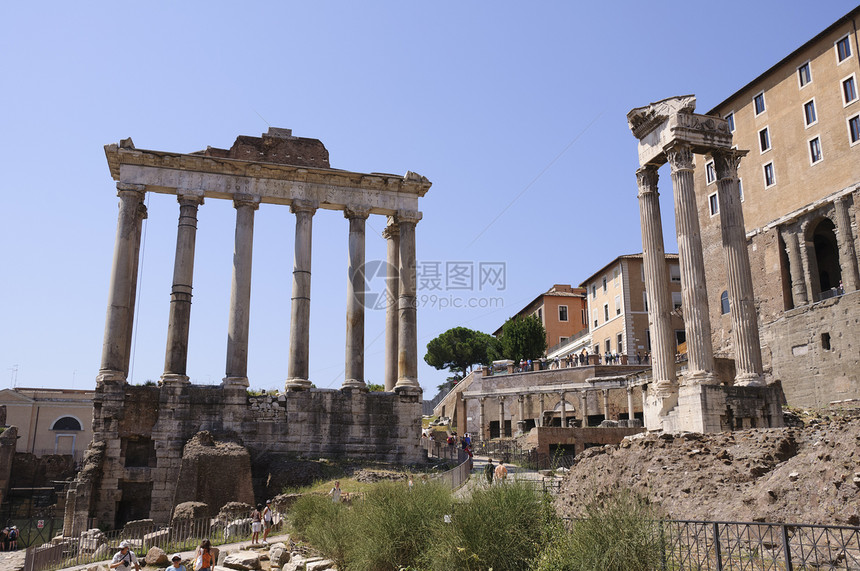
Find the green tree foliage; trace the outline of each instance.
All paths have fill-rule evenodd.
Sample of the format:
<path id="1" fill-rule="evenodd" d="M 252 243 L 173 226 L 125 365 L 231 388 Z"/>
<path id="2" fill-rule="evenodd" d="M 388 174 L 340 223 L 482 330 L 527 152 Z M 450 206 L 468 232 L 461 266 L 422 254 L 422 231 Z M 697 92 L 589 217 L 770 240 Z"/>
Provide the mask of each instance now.
<path id="1" fill-rule="evenodd" d="M 424 359 L 427 364 L 439 370 L 448 369 L 458 380 L 465 377 L 467 370 L 475 363 L 489 363 L 488 349 L 496 341 L 490 335 L 463 327 L 455 327 L 444 332 L 429 342 Z"/>
<path id="2" fill-rule="evenodd" d="M 545 327 L 536 316 L 532 315 L 527 317 L 515 316 L 506 321 L 502 328 L 502 332 L 499 339 L 498 356 L 502 358 L 518 361 L 525 359 L 537 359 L 543 355 L 547 347 Z"/>

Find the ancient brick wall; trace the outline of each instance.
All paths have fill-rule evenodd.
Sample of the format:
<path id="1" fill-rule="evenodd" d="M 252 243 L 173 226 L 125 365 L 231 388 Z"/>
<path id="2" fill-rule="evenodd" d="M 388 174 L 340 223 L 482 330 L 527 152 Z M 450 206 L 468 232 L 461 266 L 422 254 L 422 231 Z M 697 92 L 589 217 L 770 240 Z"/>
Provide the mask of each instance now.
<path id="1" fill-rule="evenodd" d="M 773 376 L 781 382 L 788 403 L 793 406 L 810 407 L 824 407 L 831 401 L 856 398 L 860 390 L 860 292 L 858 291 L 785 312 L 782 317 L 764 325 L 762 329 L 763 344 L 773 364 Z"/>

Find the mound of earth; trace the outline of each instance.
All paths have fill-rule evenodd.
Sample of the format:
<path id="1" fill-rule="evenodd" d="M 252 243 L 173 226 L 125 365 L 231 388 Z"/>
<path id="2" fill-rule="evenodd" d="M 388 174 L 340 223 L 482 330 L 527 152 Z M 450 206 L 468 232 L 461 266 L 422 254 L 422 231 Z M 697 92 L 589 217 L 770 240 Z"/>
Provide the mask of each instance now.
<path id="1" fill-rule="evenodd" d="M 805 425 L 776 429 L 759 429 L 713 434 L 684 433 L 677 435 L 650 433 L 627 438 L 619 445 L 587 449 L 577 457 L 556 501 L 557 510 L 563 515 L 575 517 L 581 515 L 584 504 L 616 487 L 628 487 L 647 497 L 671 519 L 734 521 L 757 521 L 860 526 L 860 409 L 836 412 L 822 420 L 813 419 Z"/>

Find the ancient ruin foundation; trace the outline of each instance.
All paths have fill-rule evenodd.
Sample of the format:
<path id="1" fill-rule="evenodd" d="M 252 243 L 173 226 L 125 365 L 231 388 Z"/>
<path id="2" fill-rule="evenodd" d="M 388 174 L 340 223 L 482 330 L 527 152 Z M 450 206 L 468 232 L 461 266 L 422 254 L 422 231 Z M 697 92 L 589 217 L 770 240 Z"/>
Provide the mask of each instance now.
<path id="1" fill-rule="evenodd" d="M 209 452 L 189 453 L 185 446 L 199 431 L 206 431 L 227 451 L 239 475 L 245 472 L 242 447 L 247 451 L 253 478 L 258 478 L 270 458 L 284 455 L 339 456 L 405 463 L 420 461 L 424 456 L 420 446 L 421 391 L 417 378 L 415 227 L 421 216 L 417 205 L 432 183 L 411 171 L 404 176 L 331 170 L 327 150 L 319 140 L 293 137 L 289 129 L 272 129 L 261 137 L 239 136 L 230 149 L 209 148 L 198 153 L 184 154 L 136 149 L 130 139 L 104 147 L 112 178 L 117 181 L 119 211 L 103 349 L 94 405 L 93 439 L 84 468 L 69 492 L 64 533 L 75 535 L 92 523 L 110 527 L 147 516 L 162 524 L 170 520 L 172 507 L 219 485 L 202 476 Z M 254 214 L 261 203 L 284 205 L 296 216 L 296 229 L 288 367 L 284 393 L 253 398 L 246 392 Z M 206 198 L 232 200 L 237 212 L 225 376 L 220 386 L 193 386 L 186 371 L 197 215 Z M 127 386 L 142 224 L 147 215 L 144 201 L 146 191 L 176 195 L 180 208 L 164 370 L 157 387 Z M 342 211 L 348 222 L 348 287 L 345 380 L 341 390 L 315 390 L 308 376 L 312 219 L 318 209 Z M 365 221 L 371 215 L 387 216 L 388 262 L 388 292 L 385 393 L 368 393 L 364 376 Z M 177 485 L 181 474 L 192 474 L 198 483 Z M 237 477 L 219 484 L 238 488 L 247 478 Z M 245 497 L 248 490 L 235 490 L 234 497 Z"/>

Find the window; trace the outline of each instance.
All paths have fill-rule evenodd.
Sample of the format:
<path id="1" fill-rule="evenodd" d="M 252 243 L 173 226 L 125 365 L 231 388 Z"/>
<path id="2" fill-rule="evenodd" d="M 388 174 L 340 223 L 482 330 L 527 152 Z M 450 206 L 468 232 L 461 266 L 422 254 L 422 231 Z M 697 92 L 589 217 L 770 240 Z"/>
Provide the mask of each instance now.
<path id="1" fill-rule="evenodd" d="M 835 45 L 838 64 L 852 56 L 850 41 L 850 37 L 847 35 L 842 38 L 836 41 Z"/>
<path id="2" fill-rule="evenodd" d="M 596 298 L 596 285 L 592 284 L 592 298 Z"/>
<path id="3" fill-rule="evenodd" d="M 617 353 L 620 354 L 623 352 L 623 336 L 622 332 L 617 334 L 616 343 Z"/>
<path id="4" fill-rule="evenodd" d="M 608 337 L 604 342 L 605 346 L 605 351 L 607 352 L 611 352 L 611 341 Z"/>
<path id="5" fill-rule="evenodd" d="M 558 317 L 559 321 L 566 322 L 568 321 L 568 307 L 565 305 L 562 305 L 558 306 Z"/>
<path id="6" fill-rule="evenodd" d="M 605 275 L 602 279 L 602 286 L 604 294 L 606 291 L 607 293 L 607 279 Z"/>
<path id="7" fill-rule="evenodd" d="M 648 352 L 652 351 L 651 350 L 651 342 L 650 329 L 646 329 L 645 333 L 646 337 L 646 347 Z"/>
<path id="8" fill-rule="evenodd" d="M 648 310 L 648 304 L 647 291 L 643 291 L 643 303 L 644 311 L 647 312 Z"/>
<path id="9" fill-rule="evenodd" d="M 817 116 L 815 107 L 815 103 L 814 99 L 804 104 L 803 108 L 804 110 L 804 117 L 806 128 L 817 123 Z"/>
<path id="10" fill-rule="evenodd" d="M 710 194 L 708 197 L 710 213 L 710 217 L 716 216 L 719 212 L 719 206 L 718 202 L 717 193 Z"/>
<path id="11" fill-rule="evenodd" d="M 681 281 L 680 266 L 673 264 L 669 266 L 670 281 L 674 283 L 680 283 Z"/>
<path id="12" fill-rule="evenodd" d="M 598 328 L 598 310 L 595 308 L 592 313 L 593 315 L 593 321 L 595 329 L 597 326 Z"/>
<path id="13" fill-rule="evenodd" d="M 597 355 L 598 354 L 600 353 L 600 345 L 598 342 L 596 345 L 595 343 L 593 350 L 593 354 Z"/>
<path id="14" fill-rule="evenodd" d="M 857 144 L 860 140 L 860 115 L 858 115 L 848 119 L 847 124 L 848 124 L 849 138 L 851 145 Z"/>
<path id="15" fill-rule="evenodd" d="M 775 174 L 773 164 L 772 162 L 766 164 L 763 168 L 765 187 L 769 187 L 775 185 Z"/>
<path id="16" fill-rule="evenodd" d="M 810 140 L 809 143 L 810 156 L 811 164 L 815 164 L 822 160 L 822 155 L 820 141 L 820 137 L 815 138 Z"/>
<path id="17" fill-rule="evenodd" d="M 731 133 L 735 131 L 735 126 L 734 115 L 733 113 L 729 113 L 729 114 L 725 116 L 725 119 L 728 123 L 728 125 Z"/>
<path id="18" fill-rule="evenodd" d="M 771 149 L 771 144 L 769 135 L 769 131 L 768 127 L 766 127 L 759 131 L 760 152 L 763 153 Z"/>
<path id="19" fill-rule="evenodd" d="M 742 203 L 744 201 L 744 197 L 742 181 L 739 177 L 738 182 L 738 186 L 739 196 Z"/>
<path id="20" fill-rule="evenodd" d="M 80 421 L 73 417 L 69 416 L 65 416 L 57 419 L 51 428 L 51 430 L 60 431 L 79 431 L 83 430 Z"/>
<path id="21" fill-rule="evenodd" d="M 560 336 L 559 339 L 559 344 L 564 343 L 569 339 L 568 337 Z"/>
<path id="22" fill-rule="evenodd" d="M 812 79 L 810 64 L 807 60 L 807 62 L 799 67 L 798 68 L 798 76 L 799 86 L 802 88 L 813 80 Z"/>
<path id="23" fill-rule="evenodd" d="M 756 95 L 753 99 L 755 114 L 757 116 L 766 111 L 766 108 L 764 94 L 765 93 L 761 92 Z"/>
<path id="24" fill-rule="evenodd" d="M 682 296 L 681 292 L 672 292 L 672 296 L 673 308 L 675 309 L 679 309 L 682 305 Z"/>
<path id="25" fill-rule="evenodd" d="M 853 75 L 842 81 L 842 88 L 844 104 L 846 106 L 853 102 L 857 100 L 857 92 L 855 80 L 855 76 Z"/>
<path id="26" fill-rule="evenodd" d="M 621 301 L 620 296 L 615 296 L 615 303 L 616 315 L 621 315 Z"/>
<path id="27" fill-rule="evenodd" d="M 610 318 L 609 311 L 609 306 L 608 304 L 604 304 L 604 316 L 605 322 L 608 322 Z"/>
<path id="28" fill-rule="evenodd" d="M 730 308 L 728 295 L 727 291 L 723 291 L 720 298 L 721 312 L 724 315 L 730 313 Z"/>
<path id="29" fill-rule="evenodd" d="M 543 319 L 542 308 L 538 308 L 537 313 L 537 317 L 543 324 Z"/>
<path id="30" fill-rule="evenodd" d="M 618 268 L 613 269 L 613 283 L 616 288 L 617 288 L 619 284 L 619 280 L 620 272 Z"/>
<path id="31" fill-rule="evenodd" d="M 711 184 L 716 181 L 716 177 L 714 161 L 710 161 L 706 163 L 706 183 Z"/>
<path id="32" fill-rule="evenodd" d="M 821 334 L 821 344 L 823 350 L 831 350 L 831 338 L 830 333 L 826 332 Z"/>

